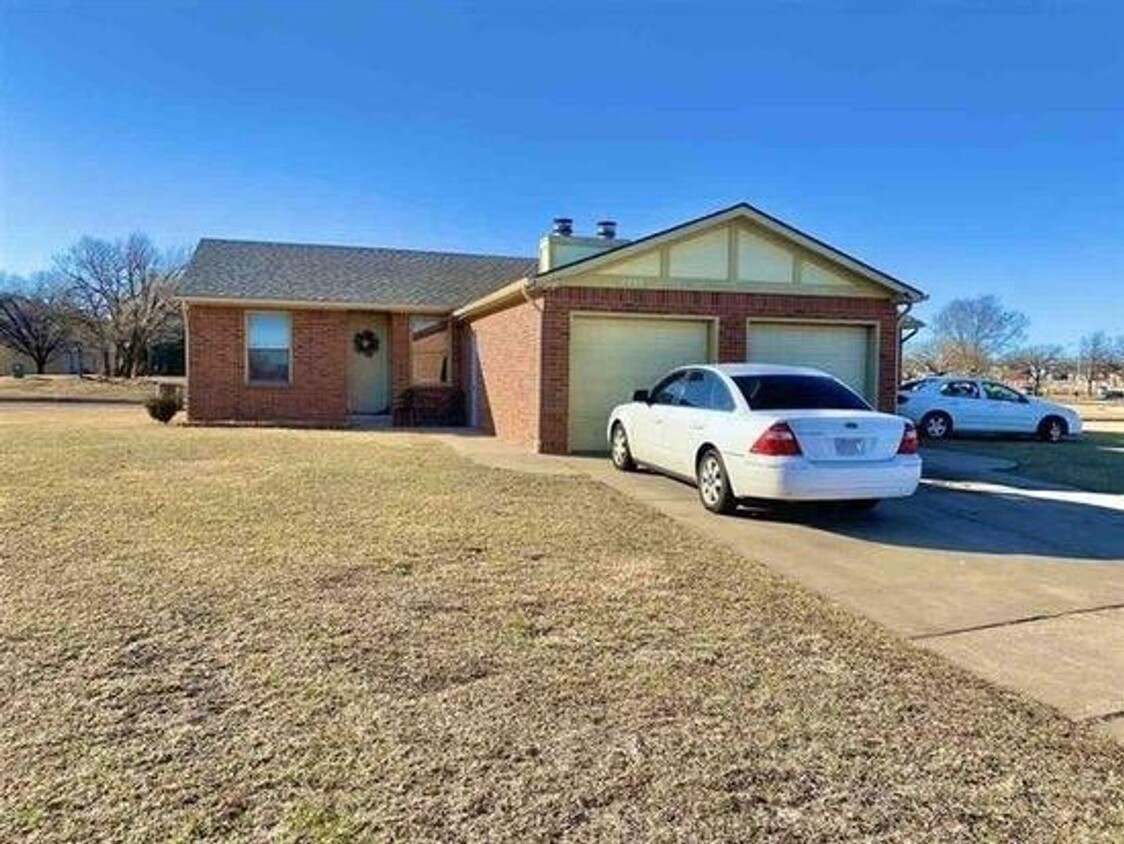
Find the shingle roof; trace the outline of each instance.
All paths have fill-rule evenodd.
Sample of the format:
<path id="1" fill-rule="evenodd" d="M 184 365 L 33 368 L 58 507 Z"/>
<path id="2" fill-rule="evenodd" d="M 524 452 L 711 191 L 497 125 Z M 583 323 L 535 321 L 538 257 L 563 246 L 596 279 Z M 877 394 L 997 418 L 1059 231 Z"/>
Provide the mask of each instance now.
<path id="1" fill-rule="evenodd" d="M 453 309 L 535 272 L 538 261 L 528 258 L 450 253 L 397 249 L 204 239 L 199 243 L 177 290 L 185 298 L 241 299 L 316 302 Z"/>

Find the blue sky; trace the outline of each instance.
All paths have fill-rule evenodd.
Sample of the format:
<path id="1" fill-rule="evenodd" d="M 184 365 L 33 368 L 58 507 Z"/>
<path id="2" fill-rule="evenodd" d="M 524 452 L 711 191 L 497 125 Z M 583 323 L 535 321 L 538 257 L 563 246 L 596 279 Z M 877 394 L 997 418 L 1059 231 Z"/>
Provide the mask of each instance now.
<path id="1" fill-rule="evenodd" d="M 930 292 L 923 319 L 951 298 L 993 293 L 1030 315 L 1032 341 L 1066 343 L 1095 328 L 1124 333 L 1124 6 L 1114 2 L 602 2 L 125 3 L 0 1 L 0 270 L 29 274 L 83 234 L 114 237 L 143 229 L 163 246 L 190 245 L 204 235 L 531 254 L 553 215 L 572 215 L 583 230 L 605 215 L 619 220 L 621 236 L 637 236 L 744 199 Z"/>

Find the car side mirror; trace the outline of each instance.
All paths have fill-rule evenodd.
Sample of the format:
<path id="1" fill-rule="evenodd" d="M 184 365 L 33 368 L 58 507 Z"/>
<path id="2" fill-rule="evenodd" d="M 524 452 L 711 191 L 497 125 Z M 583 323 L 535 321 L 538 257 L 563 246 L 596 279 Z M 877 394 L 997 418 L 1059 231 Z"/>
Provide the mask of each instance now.
<path id="1" fill-rule="evenodd" d="M 1019 398 L 1019 402 L 1023 404 L 1028 404 L 1029 400 L 1026 396 L 1020 395 Z"/>
<path id="2" fill-rule="evenodd" d="M 639 389 L 634 391 L 631 401 L 649 403 L 649 391 L 644 389 Z"/>

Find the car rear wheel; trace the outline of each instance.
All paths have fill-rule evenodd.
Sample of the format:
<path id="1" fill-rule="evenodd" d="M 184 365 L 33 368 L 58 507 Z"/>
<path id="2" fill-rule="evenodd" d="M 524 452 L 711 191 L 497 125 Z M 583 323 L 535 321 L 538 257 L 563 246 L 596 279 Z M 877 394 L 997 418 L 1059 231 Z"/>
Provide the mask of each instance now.
<path id="1" fill-rule="evenodd" d="M 631 454 L 630 447 L 627 434 L 622 424 L 618 422 L 612 427 L 611 442 L 611 461 L 616 469 L 627 472 L 635 470 L 636 464 Z"/>
<path id="2" fill-rule="evenodd" d="M 1058 443 L 1065 437 L 1068 432 L 1068 427 L 1064 419 L 1056 416 L 1051 416 L 1043 419 L 1038 428 L 1038 434 L 1041 440 L 1053 443 Z"/>
<path id="3" fill-rule="evenodd" d="M 941 412 L 931 412 L 922 418 L 920 424 L 920 430 L 927 439 L 939 440 L 948 438 L 952 432 L 952 420 L 948 414 Z"/>
<path id="4" fill-rule="evenodd" d="M 722 514 L 732 513 L 736 508 L 736 501 L 733 495 L 724 463 L 716 450 L 708 447 L 699 458 L 696 469 L 698 493 L 703 506 L 711 512 Z"/>

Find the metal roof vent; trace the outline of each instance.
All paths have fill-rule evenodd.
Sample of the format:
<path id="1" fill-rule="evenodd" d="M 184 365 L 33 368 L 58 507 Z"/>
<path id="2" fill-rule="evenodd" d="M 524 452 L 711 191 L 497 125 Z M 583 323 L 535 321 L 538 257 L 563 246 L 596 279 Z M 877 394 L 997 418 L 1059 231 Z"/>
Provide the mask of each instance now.
<path id="1" fill-rule="evenodd" d="M 603 220 L 597 222 L 597 236 L 604 239 L 615 239 L 616 235 L 616 222 L 612 220 Z"/>
<path id="2" fill-rule="evenodd" d="M 573 232 L 573 222 L 572 218 L 566 217 L 555 217 L 553 220 L 553 233 L 557 235 L 567 236 L 571 236 Z"/>

